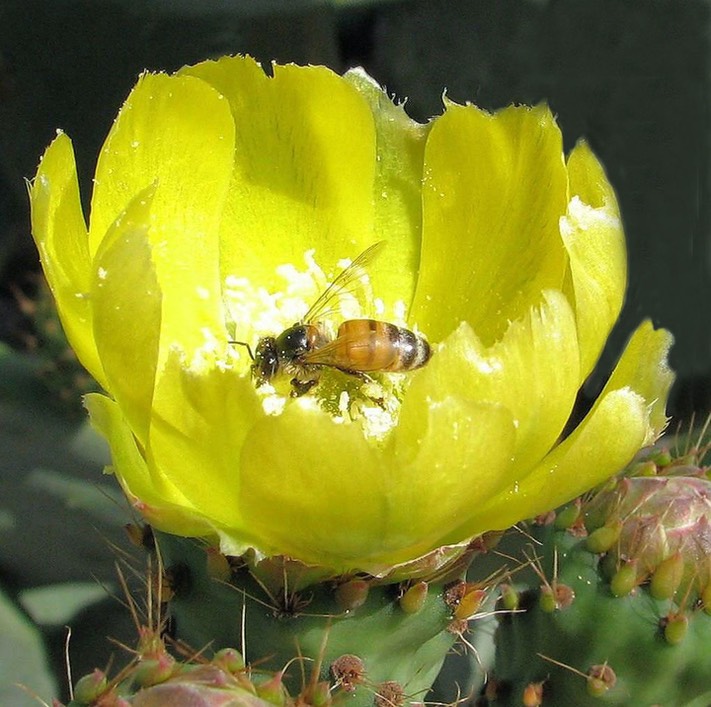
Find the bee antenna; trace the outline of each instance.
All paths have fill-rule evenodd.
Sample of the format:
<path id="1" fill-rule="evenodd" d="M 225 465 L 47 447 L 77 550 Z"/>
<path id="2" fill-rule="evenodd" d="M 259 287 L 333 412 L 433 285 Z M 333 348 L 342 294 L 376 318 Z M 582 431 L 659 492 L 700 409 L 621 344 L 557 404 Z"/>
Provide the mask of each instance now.
<path id="1" fill-rule="evenodd" d="M 246 348 L 249 355 L 252 361 L 255 360 L 253 352 L 249 344 L 246 342 L 234 340 L 228 340 L 228 343 L 231 344 L 243 346 Z"/>

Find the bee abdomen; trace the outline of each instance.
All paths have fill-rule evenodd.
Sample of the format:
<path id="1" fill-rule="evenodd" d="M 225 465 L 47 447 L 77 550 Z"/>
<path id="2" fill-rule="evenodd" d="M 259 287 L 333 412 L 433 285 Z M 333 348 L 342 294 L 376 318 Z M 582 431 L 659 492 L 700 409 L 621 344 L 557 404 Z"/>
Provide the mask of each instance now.
<path id="1" fill-rule="evenodd" d="M 431 356 L 431 350 L 427 341 L 422 337 L 409 330 L 387 322 L 369 319 L 347 320 L 339 328 L 336 341 L 340 343 L 340 365 L 345 368 L 366 372 L 393 372 L 413 370 L 424 365 Z"/>
<path id="2" fill-rule="evenodd" d="M 403 370 L 413 370 L 424 366 L 429 360 L 431 356 L 431 349 L 429 343 L 424 337 L 420 336 L 409 330 L 392 324 L 385 324 L 389 328 L 395 330 L 390 334 L 392 338 L 393 344 L 398 353 L 398 358 L 394 368 L 385 369 L 394 371 Z"/>

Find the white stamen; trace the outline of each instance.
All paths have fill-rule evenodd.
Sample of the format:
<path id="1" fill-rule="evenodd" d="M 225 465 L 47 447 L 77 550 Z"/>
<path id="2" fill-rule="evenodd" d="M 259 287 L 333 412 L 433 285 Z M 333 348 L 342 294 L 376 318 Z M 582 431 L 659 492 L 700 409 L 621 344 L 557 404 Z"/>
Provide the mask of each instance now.
<path id="1" fill-rule="evenodd" d="M 341 260 L 327 277 L 316 261 L 314 249 L 304 253 L 305 270 L 289 263 L 275 267 L 275 273 L 284 283 L 270 291 L 246 278 L 231 274 L 225 276 L 222 295 L 225 322 L 229 340 L 248 342 L 253 350 L 261 337 L 275 336 L 302 319 L 316 299 L 351 260 Z M 358 424 L 367 438 L 383 439 L 397 422 L 403 386 L 408 384 L 405 376 L 382 374 L 383 383 L 350 384 L 347 391 L 327 382 L 331 372 L 325 367 L 322 383 L 297 400 L 290 400 L 288 381 L 276 381 L 276 388 L 271 385 L 262 385 L 257 389 L 265 414 L 280 415 L 288 404 L 298 405 L 305 410 L 330 410 L 335 424 Z M 319 323 L 332 335 L 343 320 L 374 316 L 401 325 L 406 325 L 407 306 L 401 300 L 388 307 L 380 297 L 373 301 L 368 274 L 364 273 L 356 287 L 341 293 L 331 302 Z M 248 376 L 251 362 L 245 346 L 230 345 L 224 366 L 231 364 L 241 375 Z"/>
<path id="2" fill-rule="evenodd" d="M 345 418 L 348 413 L 349 409 L 350 401 L 350 396 L 347 391 L 342 391 L 339 397 L 338 405 L 338 409 L 341 417 Z"/>

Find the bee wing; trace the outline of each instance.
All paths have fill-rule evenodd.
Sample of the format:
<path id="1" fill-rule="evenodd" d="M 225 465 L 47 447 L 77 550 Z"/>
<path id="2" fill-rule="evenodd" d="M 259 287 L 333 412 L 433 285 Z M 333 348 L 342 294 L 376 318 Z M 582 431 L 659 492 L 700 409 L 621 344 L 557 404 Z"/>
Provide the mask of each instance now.
<path id="1" fill-rule="evenodd" d="M 356 341 L 356 338 L 342 335 L 335 339 L 319 347 L 304 354 L 301 359 L 304 364 L 315 364 L 340 368 L 350 368 L 344 357 L 343 353 L 349 341 Z"/>
<path id="2" fill-rule="evenodd" d="M 326 310 L 334 299 L 346 292 L 351 291 L 351 287 L 358 284 L 358 280 L 366 273 L 366 269 L 380 253 L 385 245 L 386 241 L 379 241 L 367 248 L 347 267 L 339 273 L 331 283 L 321 294 L 303 317 L 302 322 L 307 323 L 315 321 L 327 311 L 332 311 L 339 308 L 335 307 L 331 310 Z"/>
<path id="3" fill-rule="evenodd" d="M 345 322 L 341 326 L 335 339 L 304 354 L 301 361 L 305 364 L 314 364 L 333 367 L 346 371 L 372 372 L 382 370 L 382 357 L 374 356 L 374 346 L 377 350 L 378 333 L 373 329 L 364 333 L 362 327 L 346 327 Z M 356 320 L 359 324 L 362 320 Z"/>

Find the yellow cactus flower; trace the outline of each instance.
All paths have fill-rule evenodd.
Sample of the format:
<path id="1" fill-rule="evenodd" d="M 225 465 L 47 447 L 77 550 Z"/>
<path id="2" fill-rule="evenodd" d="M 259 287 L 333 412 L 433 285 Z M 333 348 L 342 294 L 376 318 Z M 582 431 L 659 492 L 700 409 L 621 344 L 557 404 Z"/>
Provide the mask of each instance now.
<path id="1" fill-rule="evenodd" d="M 608 478 L 665 426 L 665 401 L 672 377 L 665 360 L 671 336 L 645 323 L 636 331 L 599 399 L 577 428 L 561 439 L 579 390 L 594 365 L 621 307 L 626 281 L 625 245 L 616 199 L 600 165 L 584 142 L 564 158 L 560 131 L 547 107 L 509 107 L 494 114 L 446 101 L 444 114 L 421 126 L 359 69 L 340 77 L 324 67 L 273 66 L 269 76 L 249 57 L 228 57 L 184 69 L 174 75 L 144 73 L 122 108 L 98 159 L 88 229 L 83 219 L 71 140 L 61 132 L 46 151 L 31 189 L 33 232 L 67 335 L 84 365 L 107 392 L 86 397 L 93 424 L 110 440 L 114 470 L 128 496 L 155 527 L 174 534 L 214 538 L 226 554 L 282 555 L 333 569 L 380 572 L 550 509 Z M 374 374 L 371 384 L 329 368 L 318 386 L 296 399 L 280 381 L 256 387 L 249 352 L 263 336 L 278 334 L 299 319 L 345 264 L 378 240 L 387 242 L 359 293 L 344 292 L 328 315 L 336 327 L 346 318 L 373 317 L 421 332 L 433 346 L 432 360 L 415 372 Z"/>

